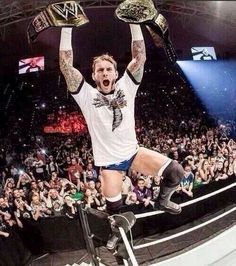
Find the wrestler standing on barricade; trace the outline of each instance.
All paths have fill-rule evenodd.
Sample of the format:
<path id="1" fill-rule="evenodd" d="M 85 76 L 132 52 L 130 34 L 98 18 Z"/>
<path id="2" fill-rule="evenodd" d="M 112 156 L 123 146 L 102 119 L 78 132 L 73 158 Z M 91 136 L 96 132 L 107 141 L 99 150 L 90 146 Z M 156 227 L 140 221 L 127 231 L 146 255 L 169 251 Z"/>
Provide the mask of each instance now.
<path id="1" fill-rule="evenodd" d="M 163 177 L 160 195 L 158 203 L 160 209 L 175 214 L 181 213 L 181 207 L 169 200 L 184 174 L 182 167 L 176 162 L 157 152 L 138 146 L 135 130 L 134 107 L 134 103 L 136 94 L 143 75 L 144 64 L 146 59 L 145 45 L 140 25 L 130 24 L 131 35 L 132 39 L 131 45 L 132 59 L 122 77 L 118 80 L 117 64 L 113 57 L 107 54 L 102 55 L 94 58 L 92 69 L 93 70 L 92 77 L 96 84 L 96 89 L 87 83 L 79 70 L 73 67 L 73 54 L 71 41 L 72 33 L 72 28 L 62 28 L 61 34 L 59 60 L 60 58 L 60 68 L 65 78 L 68 89 L 73 97 L 80 107 L 86 120 L 92 141 L 94 159 L 96 166 L 100 167 L 102 178 L 102 189 L 103 193 L 106 198 L 107 210 L 110 214 L 118 213 L 122 205 L 121 188 L 122 190 L 122 172 L 131 168 L 145 175 L 158 175 Z"/>

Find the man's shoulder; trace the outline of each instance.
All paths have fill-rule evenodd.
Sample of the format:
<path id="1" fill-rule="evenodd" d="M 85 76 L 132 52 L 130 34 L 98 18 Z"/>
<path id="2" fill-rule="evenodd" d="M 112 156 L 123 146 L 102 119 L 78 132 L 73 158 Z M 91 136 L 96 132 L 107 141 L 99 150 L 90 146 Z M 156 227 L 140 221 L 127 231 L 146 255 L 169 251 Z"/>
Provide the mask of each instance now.
<path id="1" fill-rule="evenodd" d="M 75 92 L 70 92 L 72 96 L 81 95 L 83 95 L 82 97 L 84 97 L 84 95 L 85 94 L 80 92 L 86 92 L 86 94 L 95 92 L 97 91 L 96 88 L 95 88 L 89 83 L 84 79 L 83 80 L 79 85 L 77 89 L 78 90 L 73 91 Z"/>

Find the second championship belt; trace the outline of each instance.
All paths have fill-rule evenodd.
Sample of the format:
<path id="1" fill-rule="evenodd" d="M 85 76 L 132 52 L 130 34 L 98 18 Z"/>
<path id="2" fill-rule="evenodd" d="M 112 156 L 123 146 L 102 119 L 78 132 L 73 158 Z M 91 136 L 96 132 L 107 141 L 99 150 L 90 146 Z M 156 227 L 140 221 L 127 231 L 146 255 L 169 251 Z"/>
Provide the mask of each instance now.
<path id="1" fill-rule="evenodd" d="M 35 41 L 39 33 L 52 26 L 59 27 L 78 27 L 85 24 L 89 22 L 89 21 L 81 6 L 79 5 L 79 1 L 63 1 L 55 3 L 49 5 L 34 18 L 28 27 L 28 37 L 30 41 Z"/>
<path id="2" fill-rule="evenodd" d="M 145 24 L 154 41 L 155 45 L 158 47 L 163 47 L 166 53 L 168 60 L 173 64 L 177 61 L 177 56 L 174 48 L 171 42 L 169 34 L 169 26 L 167 21 L 165 18 L 158 10 L 155 6 L 152 0 L 126 0 L 120 4 L 116 9 L 115 14 L 117 18 L 125 22 L 133 24 Z"/>

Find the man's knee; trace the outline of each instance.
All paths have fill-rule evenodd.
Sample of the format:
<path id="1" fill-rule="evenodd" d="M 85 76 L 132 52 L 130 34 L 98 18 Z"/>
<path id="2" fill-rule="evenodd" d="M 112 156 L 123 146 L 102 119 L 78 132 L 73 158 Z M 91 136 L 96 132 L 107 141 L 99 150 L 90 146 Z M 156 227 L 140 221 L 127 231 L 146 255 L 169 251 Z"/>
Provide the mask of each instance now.
<path id="1" fill-rule="evenodd" d="M 162 177 L 163 175 L 163 183 L 168 187 L 175 187 L 179 184 L 181 180 L 184 176 L 184 170 L 182 166 L 176 161 L 173 160 L 165 169 L 163 172 Z"/>

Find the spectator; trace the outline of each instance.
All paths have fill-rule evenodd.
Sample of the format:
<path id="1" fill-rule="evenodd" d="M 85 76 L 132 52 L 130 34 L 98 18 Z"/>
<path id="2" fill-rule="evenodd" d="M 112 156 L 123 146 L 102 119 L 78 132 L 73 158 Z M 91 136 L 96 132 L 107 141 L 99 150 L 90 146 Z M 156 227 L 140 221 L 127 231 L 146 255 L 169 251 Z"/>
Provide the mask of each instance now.
<path id="1" fill-rule="evenodd" d="M 28 197 L 29 203 L 32 199 L 32 196 L 36 194 L 39 194 L 39 189 L 38 185 L 36 181 L 32 181 L 31 183 L 31 187 L 29 193 L 28 192 Z M 24 197 L 25 197 L 25 193 L 24 192 L 22 188 L 23 193 L 24 193 Z"/>
<path id="2" fill-rule="evenodd" d="M 6 181 L 4 189 L 4 193 L 6 197 L 7 197 L 9 201 L 12 201 L 13 199 L 13 190 L 15 187 L 15 183 L 13 178 L 8 178 Z"/>
<path id="3" fill-rule="evenodd" d="M 101 194 L 102 193 L 101 188 L 101 180 L 97 179 L 95 183 L 95 187 L 99 194 Z"/>
<path id="4" fill-rule="evenodd" d="M 82 176 L 83 171 L 82 167 L 78 164 L 75 158 L 74 157 L 71 161 L 71 166 L 69 166 L 68 171 L 68 177 L 69 181 L 76 185 L 80 182 L 81 174 Z"/>
<path id="5" fill-rule="evenodd" d="M 70 156 L 66 156 L 66 158 L 62 164 L 62 168 L 63 174 L 64 177 L 68 178 L 68 170 L 71 165 L 71 160 Z"/>
<path id="6" fill-rule="evenodd" d="M 50 189 L 48 193 L 48 196 L 46 200 L 46 207 L 50 209 L 52 213 L 53 216 L 59 216 L 63 214 L 63 207 L 64 203 L 63 198 L 59 195 L 58 191 L 54 189 Z"/>
<path id="7" fill-rule="evenodd" d="M 37 180 L 38 179 L 44 180 L 46 179 L 45 176 L 44 167 L 44 163 L 42 159 L 39 159 L 37 155 L 35 155 L 34 158 L 33 165 L 32 163 L 33 174 Z"/>
<path id="8" fill-rule="evenodd" d="M 141 177 L 138 180 L 137 186 L 135 187 L 133 191 L 136 194 L 138 202 L 144 206 L 142 207 L 148 208 L 152 207 L 154 204 L 154 203 L 151 199 L 152 193 L 151 195 L 151 190 L 146 187 L 145 184 L 145 179 Z"/>
<path id="9" fill-rule="evenodd" d="M 10 205 L 7 198 L 5 197 L 0 197 L 0 215 L 4 215 L 6 213 L 14 214 L 14 209 L 13 205 Z"/>
<path id="10" fill-rule="evenodd" d="M 90 190 L 92 195 L 97 196 L 98 196 L 98 191 L 96 189 L 95 184 L 96 183 L 92 180 L 88 182 L 87 185 Z"/>
<path id="11" fill-rule="evenodd" d="M 214 171 L 214 175 L 215 181 L 223 180 L 228 178 L 228 176 L 225 172 L 224 167 L 224 161 L 223 161 L 220 159 L 219 158 L 216 162 L 216 167 Z"/>
<path id="12" fill-rule="evenodd" d="M 84 197 L 84 193 L 76 188 L 73 184 L 72 187 L 69 183 L 68 185 L 68 189 L 69 189 L 67 193 L 67 195 L 68 195 L 76 202 L 80 202 L 82 201 Z"/>
<path id="13" fill-rule="evenodd" d="M 46 164 L 47 177 L 48 176 L 49 178 L 52 174 L 54 172 L 58 174 L 59 174 L 59 168 L 57 163 L 53 156 L 54 155 L 50 155 L 48 158 L 48 160 Z"/>
<path id="14" fill-rule="evenodd" d="M 14 202 L 16 209 L 14 213 L 17 218 L 22 222 L 25 219 L 31 219 L 32 217 L 31 212 L 31 208 L 27 202 L 27 201 L 22 199 L 22 196 L 21 198 L 18 190 L 17 190 L 15 191 L 14 192 Z"/>
<path id="15" fill-rule="evenodd" d="M 125 202 L 125 200 L 129 192 L 133 191 L 134 187 L 130 178 L 127 176 L 125 171 L 121 172 L 123 173 L 122 191 L 121 193 L 122 193 L 123 202 Z"/>
<path id="16" fill-rule="evenodd" d="M 183 163 L 184 172 L 184 176 L 182 180 L 181 179 L 180 188 L 179 186 L 178 192 L 183 193 L 190 197 L 193 197 L 193 188 L 194 176 L 191 170 L 191 167 L 186 161 L 184 165 Z"/>
<path id="17" fill-rule="evenodd" d="M 201 178 L 201 179 L 204 184 L 208 184 L 211 180 L 212 182 L 213 174 L 211 171 L 211 169 L 207 159 L 203 159 L 201 166 L 198 170 L 199 174 L 199 178 Z"/>
<path id="18" fill-rule="evenodd" d="M 129 192 L 126 198 L 125 203 L 127 205 L 137 205 L 141 202 L 138 201 L 136 193 L 131 191 L 132 192 Z"/>
<path id="19" fill-rule="evenodd" d="M 160 178 L 157 174 L 155 177 L 154 175 L 153 181 L 151 185 L 152 198 L 155 202 L 157 200 L 160 192 L 160 186 L 161 176 Z"/>
<path id="20" fill-rule="evenodd" d="M 25 172 L 21 172 L 23 173 L 20 173 L 18 181 L 16 187 L 19 189 L 23 189 L 26 194 L 27 198 L 31 187 L 31 183 L 34 179 L 34 177 L 32 177 Z"/>
<path id="21" fill-rule="evenodd" d="M 84 176 L 84 182 L 88 182 L 90 180 L 96 181 L 98 176 L 97 175 L 97 171 L 93 168 L 93 164 L 92 163 L 88 163 L 86 169 L 83 174 Z"/>
<path id="22" fill-rule="evenodd" d="M 40 200 L 40 195 L 35 193 L 32 197 L 31 206 L 30 204 L 31 210 L 31 211 L 33 219 L 37 221 L 40 217 L 47 217 L 51 214 L 51 210 L 50 210 L 46 207 L 46 203 Z"/>
<path id="23" fill-rule="evenodd" d="M 58 173 L 53 171 L 51 174 L 50 181 L 49 179 L 49 184 L 50 188 L 56 189 L 59 193 L 60 191 L 62 186 L 60 178 L 58 177 Z"/>
<path id="24" fill-rule="evenodd" d="M 9 232 L 7 232 L 7 228 L 6 224 L 5 224 L 2 216 L 0 214 L 0 236 L 5 238 L 9 237 Z"/>
<path id="25" fill-rule="evenodd" d="M 70 218 L 72 218 L 76 217 L 77 211 L 76 202 L 77 201 L 72 198 L 71 197 L 70 195 L 66 194 L 64 197 L 64 203 L 65 201 L 64 207 L 64 211 L 66 216 Z"/>
<path id="26" fill-rule="evenodd" d="M 92 194 L 91 190 L 88 188 L 87 188 L 84 193 L 84 201 L 86 206 L 91 208 L 98 209 L 96 208 L 100 207 L 101 204 L 99 200 L 96 195 Z"/>

